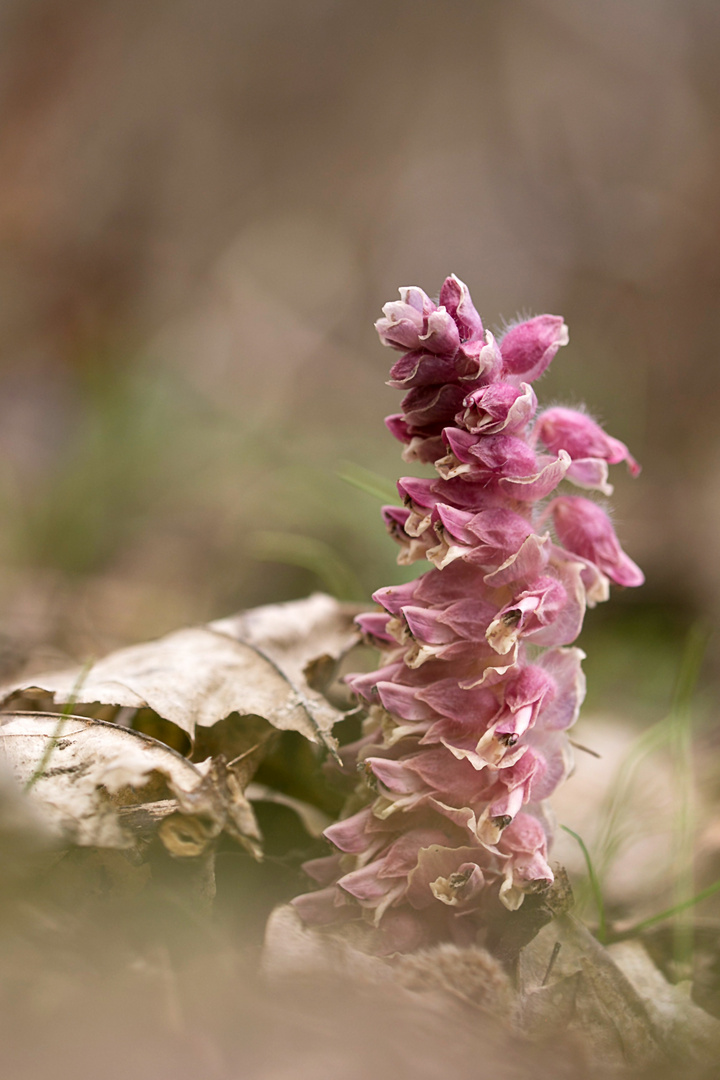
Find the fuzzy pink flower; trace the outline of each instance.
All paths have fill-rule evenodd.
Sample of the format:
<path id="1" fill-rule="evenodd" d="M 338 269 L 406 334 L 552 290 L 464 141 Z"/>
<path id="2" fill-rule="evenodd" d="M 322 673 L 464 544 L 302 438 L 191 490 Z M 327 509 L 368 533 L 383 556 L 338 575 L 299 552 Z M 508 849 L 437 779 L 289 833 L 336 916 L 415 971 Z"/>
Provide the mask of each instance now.
<path id="1" fill-rule="evenodd" d="M 581 487 L 598 490 L 607 495 L 612 494 L 612 487 L 607 483 L 608 473 L 607 465 L 625 461 L 632 476 L 638 476 L 640 467 L 623 443 L 607 435 L 598 424 L 582 412 L 561 407 L 546 410 L 538 419 L 533 432 L 533 439 L 539 439 L 551 452 L 558 453 L 563 450 L 569 454 L 571 464 L 567 472 L 567 479 Z"/>
<path id="2" fill-rule="evenodd" d="M 515 911 L 527 893 L 547 888 L 554 878 L 546 859 L 552 838 L 543 804 L 572 767 L 566 730 L 575 722 L 584 696 L 583 653 L 572 645 L 580 632 L 586 607 L 607 598 L 609 579 L 621 585 L 640 585 L 643 574 L 622 550 L 606 512 L 590 499 L 557 494 L 543 511 L 539 505 L 564 480 L 609 494 L 608 465 L 625 460 L 633 476 L 640 470 L 627 449 L 583 413 L 558 407 L 543 412 L 531 428 L 538 404 L 530 382 L 542 374 L 569 336 L 560 316 L 542 315 L 510 327 L 498 342 L 483 326 L 465 285 L 453 276 L 445 281 L 436 304 L 418 287 L 401 289 L 401 299 L 386 305 L 377 326 L 382 343 L 404 353 L 391 369 L 391 385 L 405 389 L 401 412 L 386 419 L 389 430 L 404 446 L 403 459 L 434 466 L 436 477 L 402 477 L 397 486 L 403 505 L 383 507 L 383 516 L 404 565 L 425 558 L 433 567 L 411 583 L 379 589 L 372 597 L 380 608 L 357 619 L 366 639 L 385 654 L 380 669 L 346 678 L 366 711 L 363 738 L 343 751 L 344 769 L 356 768 L 362 780 L 353 800 L 354 812 L 325 831 L 335 852 L 305 867 L 320 888 L 293 901 L 306 922 L 331 925 L 359 919 L 371 927 L 378 952 L 413 949 L 437 940 L 473 941 L 496 900 Z"/>
<path id="3" fill-rule="evenodd" d="M 626 586 L 638 586 L 644 583 L 644 575 L 640 569 L 621 548 L 609 517 L 600 506 L 588 499 L 577 496 L 563 496 L 553 500 L 549 507 L 558 537 L 565 548 L 595 564 L 598 569 L 618 584 Z"/>

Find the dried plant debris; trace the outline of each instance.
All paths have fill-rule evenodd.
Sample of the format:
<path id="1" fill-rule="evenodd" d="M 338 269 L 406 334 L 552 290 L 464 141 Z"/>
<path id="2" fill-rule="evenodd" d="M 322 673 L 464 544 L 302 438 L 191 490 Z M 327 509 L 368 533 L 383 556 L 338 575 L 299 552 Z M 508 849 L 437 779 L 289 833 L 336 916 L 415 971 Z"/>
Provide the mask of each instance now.
<path id="1" fill-rule="evenodd" d="M 229 834 L 258 859 L 262 853 L 260 832 L 250 800 L 283 804 L 295 812 L 311 836 L 317 836 L 330 821 L 318 808 L 264 784 L 250 783 L 262 759 L 279 732 L 295 732 L 335 753 L 332 727 L 343 715 L 321 693 L 344 654 L 359 641 L 352 621 L 357 610 L 319 593 L 304 600 L 264 607 L 201 627 L 180 630 L 159 640 L 119 650 L 93 664 L 23 680 L 0 689 L 0 752 L 56 844 L 142 852 L 155 837 L 177 860 L 206 856 L 221 833 Z"/>
<path id="2" fill-rule="evenodd" d="M 624 942 L 604 948 L 578 919 L 566 914 L 544 927 L 519 955 L 518 984 L 522 1002 L 523 1026 L 528 1033 L 543 1037 L 553 1031 L 575 1031 L 586 1041 L 593 1059 L 619 1067 L 639 1066 L 680 1053 L 686 1062 L 707 1063 L 720 1048 L 720 1023 L 691 1001 L 688 984 L 671 985 L 651 960 L 640 941 Z"/>
<path id="3" fill-rule="evenodd" d="M 317 975 L 330 975 L 339 972 L 362 983 L 381 981 L 391 979 L 391 972 L 383 961 L 361 949 L 357 941 L 342 933 L 324 933 L 320 930 L 306 926 L 293 906 L 287 903 L 274 909 L 267 921 L 262 956 L 262 969 L 264 976 L 272 982 L 282 983 L 293 978 L 312 978 Z"/>
<path id="4" fill-rule="evenodd" d="M 222 831 L 228 831 L 251 852 L 258 853 L 260 836 L 252 808 L 233 772 L 210 760 L 197 766 L 173 750 L 144 735 L 107 723 L 73 715 L 30 713 L 6 713 L 0 731 L 0 752 L 58 842 L 86 847 L 137 849 L 148 837 L 157 833 L 168 852 L 177 857 L 198 857 Z"/>
<path id="5" fill-rule="evenodd" d="M 335 675 L 339 662 L 359 641 L 359 632 L 354 622 L 355 616 L 367 608 L 361 605 L 339 603 L 325 594 L 316 593 L 303 600 L 258 607 L 209 624 L 212 629 L 253 646 L 274 662 L 293 683 L 304 687 L 305 694 L 314 701 L 319 692 L 326 690 Z"/>
<path id="6" fill-rule="evenodd" d="M 512 981 L 496 957 L 481 947 L 445 943 L 406 955 L 399 954 L 381 959 L 364 951 L 362 940 L 348 923 L 341 931 L 307 927 L 290 905 L 276 909 L 268 921 L 263 962 L 265 977 L 282 982 L 345 970 L 361 983 L 395 983 L 405 991 L 432 995 L 436 1008 L 441 998 L 448 1015 L 456 1015 L 459 1006 L 492 1017 L 528 1042 L 557 1040 L 578 1050 L 579 1060 L 588 1067 L 602 1069 L 602 1076 L 623 1076 L 669 1060 L 682 1059 L 687 1065 L 702 1066 L 714 1060 L 720 1047 L 720 1023 L 691 1001 L 688 985 L 670 985 L 638 942 L 625 942 L 605 949 L 577 919 L 566 914 L 554 918 L 520 953 Z"/>
<path id="7" fill-rule="evenodd" d="M 720 1022 L 692 1000 L 690 981 L 674 984 L 668 981 L 649 956 L 642 942 L 638 940 L 629 940 L 610 945 L 607 951 L 643 1001 L 657 1037 L 668 1047 L 684 1046 L 689 1061 L 702 1062 L 716 1056 L 720 1045 Z"/>
<path id="8" fill-rule="evenodd" d="M 352 620 L 358 609 L 317 593 L 307 599 L 259 608 L 200 627 L 179 630 L 156 641 L 123 648 L 97 661 L 85 673 L 81 667 L 35 676 L 0 688 L 0 701 L 7 710 L 46 709 L 72 702 L 74 712 L 142 729 L 149 734 L 164 734 L 158 727 L 147 730 L 146 723 L 156 718 L 180 730 L 179 748 L 192 750 L 210 728 L 233 717 L 258 717 L 248 738 L 238 742 L 236 730 L 230 757 L 245 753 L 274 730 L 295 731 L 335 752 L 336 744 L 330 730 L 342 715 L 316 687 L 331 678 L 333 666 L 360 639 Z M 171 735 L 162 741 L 174 742 Z"/>

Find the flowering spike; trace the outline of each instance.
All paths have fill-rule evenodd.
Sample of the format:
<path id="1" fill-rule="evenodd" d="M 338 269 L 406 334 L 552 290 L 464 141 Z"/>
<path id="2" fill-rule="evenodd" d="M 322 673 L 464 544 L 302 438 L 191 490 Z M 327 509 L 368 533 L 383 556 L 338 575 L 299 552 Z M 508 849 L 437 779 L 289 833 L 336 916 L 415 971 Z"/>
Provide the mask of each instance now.
<path id="1" fill-rule="evenodd" d="M 368 710 L 362 739 L 343 750 L 344 769 L 357 766 L 361 779 L 348 816 L 325 831 L 335 853 L 305 867 L 320 888 L 295 900 L 303 920 L 324 926 L 364 920 L 377 951 L 408 950 L 442 940 L 473 941 L 497 899 L 514 912 L 527 894 L 548 888 L 554 877 L 546 859 L 552 838 L 543 804 L 572 767 L 566 730 L 576 721 L 585 691 L 581 649 L 571 647 L 581 628 L 586 607 L 607 599 L 609 583 L 641 585 L 642 573 L 622 550 L 606 512 L 589 498 L 560 494 L 542 512 L 539 505 L 564 480 L 609 495 L 608 466 L 625 460 L 633 476 L 640 470 L 626 448 L 583 413 L 558 407 L 544 411 L 533 425 L 538 402 L 530 383 L 542 374 L 568 336 L 562 318 L 545 314 L 509 328 L 498 344 L 484 328 L 466 286 L 453 275 L 444 282 L 437 305 L 418 287 L 403 288 L 376 325 L 382 342 L 404 353 L 392 367 L 390 384 L 405 390 L 400 413 L 386 419 L 389 430 L 404 446 L 403 459 L 434 465 L 436 477 L 404 477 L 397 483 L 402 506 L 383 507 L 383 516 L 403 564 L 427 558 L 434 566 L 411 583 L 379 589 L 373 597 L 380 609 L 357 618 L 365 637 L 385 654 L 383 666 L 373 672 L 347 676 L 347 682 Z"/>

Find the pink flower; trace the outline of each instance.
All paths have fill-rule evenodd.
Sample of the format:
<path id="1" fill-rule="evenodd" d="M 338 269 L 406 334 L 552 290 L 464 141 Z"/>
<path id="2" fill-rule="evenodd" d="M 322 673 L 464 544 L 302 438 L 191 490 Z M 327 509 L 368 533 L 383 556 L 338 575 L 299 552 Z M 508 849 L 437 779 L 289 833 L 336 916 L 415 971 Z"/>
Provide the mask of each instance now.
<path id="1" fill-rule="evenodd" d="M 508 382 L 498 382 L 479 387 L 463 399 L 463 411 L 458 413 L 455 419 L 457 424 L 473 434 L 496 434 L 503 431 L 507 434 L 514 434 L 522 431 L 537 410 L 537 398 L 528 383 L 521 383 L 519 388 Z"/>
<path id="2" fill-rule="evenodd" d="M 607 495 L 612 494 L 612 488 L 607 482 L 607 465 L 626 461 L 631 475 L 638 476 L 640 467 L 623 443 L 607 435 L 598 424 L 585 414 L 571 409 L 557 407 L 548 410 L 539 417 L 534 429 L 533 438 L 539 438 L 551 452 L 558 453 L 564 449 L 573 461 L 567 472 L 567 478 L 579 486 L 596 489 Z"/>
<path id="3" fill-rule="evenodd" d="M 622 550 L 608 515 L 600 506 L 590 500 L 577 496 L 563 496 L 553 500 L 549 508 L 558 537 L 566 549 L 585 558 L 596 565 L 599 570 L 618 584 L 631 587 L 643 584 L 644 576 L 641 570 Z"/>
<path id="4" fill-rule="evenodd" d="M 481 319 L 472 302 L 468 287 L 453 274 L 444 281 L 440 294 L 439 300 L 456 321 L 462 342 L 481 339 L 484 333 Z"/>
<path id="5" fill-rule="evenodd" d="M 607 466 L 625 460 L 633 476 L 640 470 L 628 450 L 582 413 L 558 407 L 543 412 L 529 431 L 538 404 L 530 382 L 542 374 L 568 336 L 562 318 L 545 314 L 510 327 L 498 343 L 484 328 L 465 285 L 453 276 L 445 281 L 437 304 L 418 288 L 400 289 L 401 299 L 387 305 L 377 327 L 383 343 L 404 353 L 391 370 L 391 384 L 406 390 L 399 413 L 386 419 L 389 430 L 404 446 L 403 459 L 434 465 L 437 477 L 402 477 L 397 486 L 403 505 L 382 508 L 387 529 L 399 546 L 400 564 L 426 559 L 434 566 L 412 582 L 375 591 L 378 609 L 357 619 L 366 639 L 385 654 L 381 668 L 346 678 L 367 711 L 363 737 L 342 752 L 345 771 L 357 767 L 361 780 L 352 803 L 355 813 L 325 830 L 335 852 L 306 866 L 320 888 L 294 901 L 305 921 L 333 925 L 356 919 L 366 923 L 377 951 L 406 950 L 438 940 L 472 941 L 498 898 L 512 912 L 528 893 L 547 888 L 553 880 L 547 857 L 551 838 L 543 803 L 567 775 L 572 762 L 566 732 L 576 720 L 585 692 L 581 650 L 570 647 L 580 632 L 586 607 L 607 598 L 609 579 L 624 586 L 642 583 L 642 573 L 621 549 L 607 514 L 594 501 L 558 494 L 542 512 L 538 506 L 564 479 L 608 493 Z M 544 526 L 551 520 L 557 544 Z"/>
<path id="6" fill-rule="evenodd" d="M 568 329 L 561 317 L 550 315 L 541 315 L 524 322 L 511 325 L 499 342 L 505 377 L 520 376 L 529 382 L 539 377 L 547 368 L 561 346 L 567 345 L 569 340 Z"/>
<path id="7" fill-rule="evenodd" d="M 630 454 L 624 443 L 607 435 L 599 425 L 583 412 L 562 407 L 556 407 L 545 411 L 538 419 L 534 432 L 551 452 L 557 453 L 561 449 L 565 449 L 573 461 L 589 458 L 600 458 L 611 464 L 626 461 L 631 474 L 636 477 L 640 471 L 640 466 Z"/>

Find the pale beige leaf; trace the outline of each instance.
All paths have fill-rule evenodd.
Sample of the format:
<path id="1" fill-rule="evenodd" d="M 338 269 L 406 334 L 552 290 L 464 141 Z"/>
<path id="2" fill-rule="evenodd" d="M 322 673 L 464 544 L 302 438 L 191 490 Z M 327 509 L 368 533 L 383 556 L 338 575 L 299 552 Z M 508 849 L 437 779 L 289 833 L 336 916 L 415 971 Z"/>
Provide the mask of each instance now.
<path id="1" fill-rule="evenodd" d="M 137 834 L 127 826 L 131 819 L 126 811 L 143 803 L 164 803 L 167 810 L 156 817 L 164 825 L 161 837 L 173 855 L 197 855 L 229 823 L 234 834 L 242 832 L 251 847 L 259 838 L 249 805 L 240 791 L 228 797 L 210 767 L 195 766 L 179 754 L 144 735 L 108 723 L 66 714 L 6 713 L 0 728 L 0 753 L 53 834 L 64 843 L 107 848 L 133 848 Z M 171 848 L 181 827 L 192 833 L 203 832 L 192 851 Z M 175 832 L 167 823 L 175 817 Z"/>
<path id="2" fill-rule="evenodd" d="M 299 732 L 313 742 L 323 742 L 334 751 L 336 744 L 329 731 L 341 715 L 306 679 L 304 670 L 318 658 L 337 659 L 359 639 L 351 621 L 355 611 L 320 593 L 304 600 L 259 608 L 206 626 L 179 630 L 159 640 L 121 649 L 95 662 L 84 674 L 82 667 L 38 676 L 0 688 L 0 701 L 19 709 L 45 693 L 49 704 L 73 703 L 81 713 L 94 703 L 131 711 L 148 709 L 180 728 L 194 741 L 196 728 L 209 728 L 233 714 L 264 718 L 274 729 Z"/>
<path id="3" fill-rule="evenodd" d="M 552 921 L 521 951 L 518 966 L 518 981 L 523 1003 L 522 1011 L 529 1031 L 538 1035 L 535 1024 L 551 1015 L 553 1002 L 563 1014 L 566 1028 L 580 1031 L 597 1062 L 604 1061 L 618 1066 L 646 1064 L 654 1060 L 664 1048 L 663 1034 L 648 1011 L 646 1003 L 610 954 L 576 918 L 566 914 Z"/>
<path id="4" fill-rule="evenodd" d="M 306 926 L 292 905 L 286 904 L 274 909 L 267 922 L 262 957 L 262 972 L 268 979 L 281 981 L 298 976 L 305 978 L 315 975 L 342 975 L 360 984 L 390 981 L 393 977 L 392 968 L 382 960 L 365 952 L 340 932 L 327 933 L 320 929 Z"/>
<path id="5" fill-rule="evenodd" d="M 448 995 L 454 1005 L 460 1003 L 491 1015 L 503 1025 L 514 1027 L 517 1021 L 518 1001 L 509 975 L 498 959 L 485 949 L 476 945 L 459 946 L 448 941 L 395 957 L 393 967 L 395 976 L 403 987 L 416 992 Z"/>
<path id="6" fill-rule="evenodd" d="M 287 675 L 300 678 L 308 663 L 324 656 L 337 660 L 359 640 L 359 633 L 353 622 L 355 616 L 365 609 L 358 605 L 341 603 L 326 594 L 316 593 L 304 599 L 254 608 L 208 624 L 211 628 L 254 646 L 277 663 Z"/>
<path id="7" fill-rule="evenodd" d="M 549 986 L 540 986 L 531 990 L 523 996 L 520 1016 L 522 1028 L 532 1037 L 545 1037 L 563 1032 L 575 1017 L 578 987 L 581 974 L 578 970 L 574 975 L 565 976 L 554 981 Z"/>
<path id="8" fill-rule="evenodd" d="M 708 1060 L 720 1050 L 720 1022 L 691 1000 L 691 983 L 685 982 L 674 985 L 668 981 L 651 959 L 642 943 L 636 939 L 609 945 L 608 952 L 642 999 L 649 1014 L 668 1047 L 683 1047 L 692 1058 L 699 1061 Z"/>
<path id="9" fill-rule="evenodd" d="M 361 639 L 353 618 L 363 609 L 357 605 L 342 604 L 326 594 L 316 593 L 304 599 L 278 604 L 261 606 L 209 624 L 212 629 L 249 644 L 274 663 L 297 690 L 310 714 L 322 733 L 328 733 L 339 716 L 321 692 L 334 675 L 338 662 Z"/>

